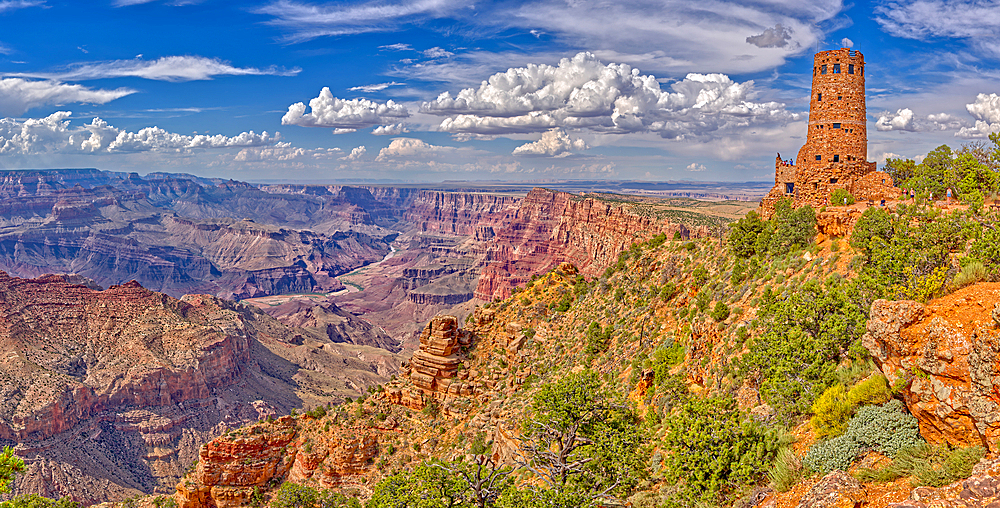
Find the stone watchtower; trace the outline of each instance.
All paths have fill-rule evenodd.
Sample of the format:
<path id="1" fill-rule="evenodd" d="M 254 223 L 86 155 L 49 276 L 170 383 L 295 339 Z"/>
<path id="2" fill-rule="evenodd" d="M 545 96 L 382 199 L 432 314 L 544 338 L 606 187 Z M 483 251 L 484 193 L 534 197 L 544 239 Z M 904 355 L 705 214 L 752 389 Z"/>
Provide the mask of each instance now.
<path id="1" fill-rule="evenodd" d="M 865 88 L 865 62 L 862 53 L 845 48 L 815 53 L 807 139 L 794 161 L 781 160 L 780 154 L 776 159 L 775 186 L 761 202 L 761 213 L 765 218 L 773 214 L 774 203 L 783 197 L 792 198 L 795 207 L 807 204 L 817 207 L 841 203 L 830 203 L 830 194 L 837 188 L 845 189 L 858 200 L 878 200 L 897 197 L 899 193 L 888 174 L 876 171 L 876 163 L 867 161 L 867 146 Z"/>

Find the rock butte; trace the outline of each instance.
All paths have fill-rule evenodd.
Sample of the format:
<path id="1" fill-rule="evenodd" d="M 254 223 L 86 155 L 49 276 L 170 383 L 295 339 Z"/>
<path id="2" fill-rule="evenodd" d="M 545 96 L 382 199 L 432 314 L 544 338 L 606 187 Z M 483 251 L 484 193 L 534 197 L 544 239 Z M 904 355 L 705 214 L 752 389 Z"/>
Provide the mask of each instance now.
<path id="1" fill-rule="evenodd" d="M 179 300 L 146 289 L 134 282 L 99 291 L 66 281 L 74 278 L 52 275 L 32 280 L 13 278 L 0 271 L 0 439 L 17 442 L 16 452 L 27 461 L 27 471 L 17 479 L 17 489 L 57 497 L 67 494 L 84 503 L 124 498 L 141 492 L 169 491 L 195 458 L 199 446 L 225 430 L 297 407 L 337 401 L 387 379 L 398 370 L 398 357 L 382 349 L 330 342 L 329 338 L 286 326 L 250 307 L 205 295 L 189 295 Z"/>

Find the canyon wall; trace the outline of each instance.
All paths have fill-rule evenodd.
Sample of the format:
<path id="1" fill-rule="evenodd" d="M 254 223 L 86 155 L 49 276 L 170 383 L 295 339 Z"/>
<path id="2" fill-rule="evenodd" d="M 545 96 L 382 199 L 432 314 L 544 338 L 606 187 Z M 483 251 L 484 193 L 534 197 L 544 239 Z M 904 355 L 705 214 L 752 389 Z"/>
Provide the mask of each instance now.
<path id="1" fill-rule="evenodd" d="M 48 276 L 31 280 L 15 278 L 0 272 L 0 391 L 0 441 L 12 445 L 27 464 L 27 471 L 17 478 L 17 492 L 34 492 L 50 496 L 68 495 L 84 503 L 120 499 L 142 492 L 169 492 L 195 458 L 199 446 L 226 430 L 270 415 L 286 413 L 293 407 L 310 407 L 360 395 L 366 387 L 381 383 L 398 371 L 399 358 L 382 349 L 336 343 L 301 329 L 291 328 L 254 309 L 206 295 L 189 295 L 180 300 L 145 289 L 134 281 L 98 292 L 63 276 Z"/>
<path id="2" fill-rule="evenodd" d="M 432 191 L 421 191 L 413 199 L 402 218 L 416 231 L 456 236 L 470 236 L 474 234 L 477 227 L 498 227 L 512 220 L 516 214 L 521 200 L 517 196 L 482 193 L 459 193 Z"/>
<path id="3" fill-rule="evenodd" d="M 585 275 L 593 277 L 615 262 L 619 254 L 635 243 L 662 233 L 670 237 L 677 233 L 684 237 L 705 235 L 708 229 L 692 229 L 643 212 L 629 203 L 581 197 L 566 193 L 536 187 L 522 201 L 514 217 L 502 227 L 477 230 L 476 237 L 482 237 L 485 244 L 483 253 L 484 267 L 474 295 L 479 299 L 490 300 L 509 296 L 512 288 L 524 283 L 533 275 L 545 272 L 563 262 L 570 262 Z"/>
<path id="4" fill-rule="evenodd" d="M 158 180 L 144 183 L 141 189 L 131 183 L 135 178 L 118 181 L 122 188 L 99 186 L 87 189 L 72 183 L 82 179 L 47 183 L 46 178 L 22 172 L 19 178 L 8 174 L 0 183 L 0 268 L 14 275 L 32 277 L 51 272 L 80 273 L 106 286 L 134 279 L 151 288 L 176 296 L 188 293 L 209 293 L 233 299 L 294 292 L 334 291 L 343 287 L 334 277 L 380 259 L 389 251 L 388 239 L 357 232 L 337 232 L 326 234 L 229 218 L 184 218 L 152 201 L 146 193 L 171 186 L 173 194 L 189 200 L 208 191 L 189 180 Z M 227 183 L 223 186 L 244 190 L 242 186 Z"/>

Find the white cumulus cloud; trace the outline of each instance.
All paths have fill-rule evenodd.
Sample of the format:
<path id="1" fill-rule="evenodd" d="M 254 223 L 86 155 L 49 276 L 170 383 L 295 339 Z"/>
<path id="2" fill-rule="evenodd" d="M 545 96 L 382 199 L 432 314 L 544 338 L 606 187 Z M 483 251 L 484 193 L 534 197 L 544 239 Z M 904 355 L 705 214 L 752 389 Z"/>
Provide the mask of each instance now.
<path id="1" fill-rule="evenodd" d="M 571 139 L 564 129 L 558 128 L 554 128 L 545 132 L 538 141 L 528 143 L 520 146 L 514 149 L 513 155 L 538 155 L 554 157 L 563 157 L 571 155 L 573 150 L 585 150 L 589 148 L 584 140 L 580 139 Z"/>
<path id="2" fill-rule="evenodd" d="M 375 160 L 381 162 L 404 158 L 408 159 L 417 158 L 424 158 L 447 153 L 454 153 L 457 149 L 453 147 L 449 147 L 429 144 L 420 139 L 412 138 L 394 138 L 389 145 L 381 150 Z"/>
<path id="3" fill-rule="evenodd" d="M 708 169 L 703 164 L 695 163 L 690 163 L 686 168 L 687 171 L 694 172 L 700 172 L 705 171 Z"/>
<path id="4" fill-rule="evenodd" d="M 970 127 L 964 127 L 958 131 L 955 135 L 962 138 L 983 138 L 994 132 L 1000 132 L 1000 97 L 995 93 L 988 94 L 979 93 L 974 102 L 966 105 L 966 109 L 975 119 L 974 126 Z"/>
<path id="5" fill-rule="evenodd" d="M 232 148 L 274 145 L 279 139 L 278 134 L 244 132 L 232 137 L 221 135 L 184 135 L 170 132 L 157 127 L 149 127 L 132 132 L 116 128 L 100 118 L 94 118 L 90 124 L 76 127 L 70 125 L 71 112 L 60 111 L 46 117 L 21 120 L 10 118 L 0 119 L 0 154 L 13 155 L 33 155 L 45 153 L 82 153 L 163 152 L 187 152 L 197 149 Z"/>
<path id="6" fill-rule="evenodd" d="M 389 124 L 396 120 L 411 116 L 405 107 L 390 100 L 384 103 L 361 99 L 346 100 L 335 97 L 328 87 L 324 87 L 318 96 L 309 101 L 308 112 L 305 104 L 301 102 L 290 105 L 282 120 L 282 125 L 295 125 L 307 127 L 319 127 L 339 129 L 359 129 L 381 124 Z"/>
<path id="7" fill-rule="evenodd" d="M 31 81 L 18 78 L 0 79 L 0 115 L 20 115 L 33 108 L 43 106 L 59 106 L 72 103 L 101 104 L 135 93 L 135 89 L 121 88 L 112 90 L 100 89 L 93 89 L 77 84 L 68 84 L 50 80 L 38 81 Z"/>
<path id="8" fill-rule="evenodd" d="M 947 113 L 932 114 L 925 116 L 916 115 L 910 108 L 902 108 L 894 112 L 888 111 L 881 113 L 876 121 L 876 128 L 880 131 L 897 131 L 916 132 L 921 131 L 968 130 L 969 122 Z"/>
<path id="9" fill-rule="evenodd" d="M 176 82 L 198 80 L 208 80 L 221 75 L 268 75 L 291 76 L 298 74 L 302 69 L 285 69 L 272 66 L 267 68 L 236 67 L 220 59 L 197 56 L 170 56 L 152 60 L 134 59 L 74 64 L 65 70 L 46 73 L 23 73 L 9 74 L 13 76 L 28 77 L 62 80 L 81 80 L 126 77 L 136 77 L 153 80 Z"/>
<path id="10" fill-rule="evenodd" d="M 394 124 L 377 126 L 372 132 L 373 135 L 381 136 L 386 135 L 392 135 L 394 136 L 409 132 L 409 130 L 405 123 L 398 123 Z"/>
<path id="11" fill-rule="evenodd" d="M 889 112 L 885 112 L 881 114 L 876 122 L 876 127 L 878 131 L 909 131 L 911 132 L 919 130 L 916 122 L 913 111 L 908 108 L 899 109 L 895 114 Z"/>
<path id="12" fill-rule="evenodd" d="M 439 124 L 439 131 L 492 135 L 500 134 L 540 132 L 557 127 L 576 129 L 584 128 L 611 133 L 654 132 L 665 138 L 678 139 L 708 135 L 719 131 L 756 125 L 772 125 L 798 119 L 799 115 L 787 111 L 781 102 L 752 102 L 753 81 L 738 83 L 723 74 L 688 74 L 685 79 L 670 85 L 671 91 L 663 90 L 654 76 L 644 75 L 627 64 L 603 64 L 592 53 L 582 52 L 571 58 L 563 58 L 557 66 L 533 64 L 495 74 L 477 88 L 463 89 L 454 96 L 446 91 L 433 101 L 422 103 L 421 112 L 448 117 Z"/>
<path id="13" fill-rule="evenodd" d="M 340 160 L 344 160 L 353 161 L 359 160 L 366 152 L 366 146 L 362 145 L 352 149 L 351 153 L 345 156 L 340 158 Z"/>

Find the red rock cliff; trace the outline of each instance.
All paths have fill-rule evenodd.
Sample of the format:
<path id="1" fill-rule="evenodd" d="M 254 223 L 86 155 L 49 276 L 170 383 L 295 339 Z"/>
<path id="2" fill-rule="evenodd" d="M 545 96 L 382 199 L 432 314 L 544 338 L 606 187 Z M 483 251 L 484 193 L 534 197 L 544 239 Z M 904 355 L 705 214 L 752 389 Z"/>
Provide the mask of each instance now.
<path id="1" fill-rule="evenodd" d="M 0 271 L 0 439 L 17 442 L 16 452 L 28 462 L 27 472 L 18 476 L 18 491 L 58 497 L 66 494 L 83 503 L 113 500 L 173 486 L 194 458 L 198 446 L 228 428 L 297 406 L 336 401 L 334 385 L 364 387 L 386 380 L 394 371 L 380 377 L 374 365 L 392 353 L 357 345 L 348 350 L 327 340 L 316 340 L 251 308 L 205 295 L 189 295 L 179 300 L 146 289 L 134 282 L 100 291 L 67 282 L 66 276 L 48 276 L 32 280 L 13 278 Z M 358 360 L 360 346 L 368 360 Z M 314 379 L 330 379 L 332 383 L 317 383 Z"/>
<path id="2" fill-rule="evenodd" d="M 544 272 L 563 262 L 571 262 L 585 275 L 594 276 L 616 261 L 619 254 L 636 242 L 645 240 L 660 233 L 671 236 L 678 231 L 684 236 L 705 234 L 702 230 L 692 231 L 686 227 L 642 213 L 628 203 L 618 203 L 592 198 L 582 198 L 568 193 L 535 188 L 523 199 L 517 212 L 509 223 L 493 231 L 475 231 L 477 237 L 490 238 L 485 248 L 485 265 L 475 293 L 477 298 L 488 300 L 509 297 L 512 288 L 527 281 L 531 275 Z"/>
<path id="3" fill-rule="evenodd" d="M 421 191 L 413 200 L 404 215 L 404 220 L 418 231 L 458 236 L 469 236 L 475 234 L 477 227 L 488 226 L 499 226 L 511 220 L 516 214 L 520 199 L 516 196 L 482 193 L 462 193 L 431 191 Z"/>

